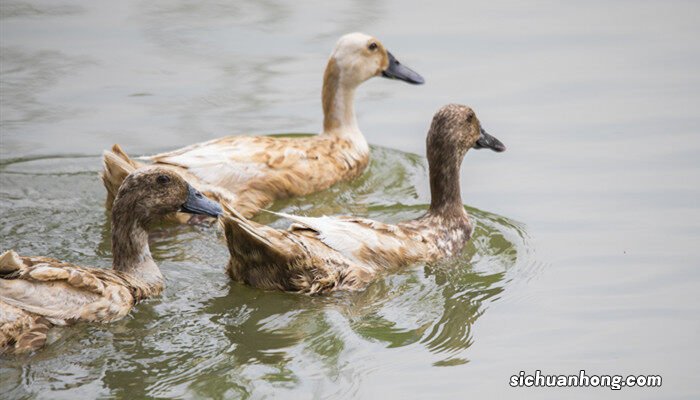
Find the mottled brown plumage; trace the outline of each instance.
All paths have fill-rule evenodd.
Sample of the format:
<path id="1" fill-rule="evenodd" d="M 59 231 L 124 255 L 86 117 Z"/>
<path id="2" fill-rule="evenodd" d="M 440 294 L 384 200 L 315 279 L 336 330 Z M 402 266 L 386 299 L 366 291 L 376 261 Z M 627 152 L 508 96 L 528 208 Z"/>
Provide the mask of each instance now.
<path id="1" fill-rule="evenodd" d="M 13 251 L 7 251 L 0 256 L 0 352 L 27 352 L 43 346 L 50 325 L 64 325 L 79 321 L 96 322 L 110 322 L 124 317 L 138 301 L 160 294 L 164 283 L 163 276 L 151 256 L 148 244 L 147 227 L 155 220 L 181 209 L 214 215 L 220 212 L 218 204 L 204 198 L 176 173 L 162 168 L 146 167 L 128 175 L 117 193 L 112 212 L 112 235 L 113 269 L 84 267 L 46 257 L 21 257 Z"/>
<path id="2" fill-rule="evenodd" d="M 499 152 L 506 149 L 500 142 L 485 132 L 471 109 L 465 106 L 452 104 L 441 108 L 434 117 L 427 139 L 428 162 L 430 170 L 431 204 L 426 214 L 414 220 L 391 225 L 367 219 L 351 217 L 324 217 L 316 218 L 279 214 L 294 222 L 288 230 L 279 230 L 247 220 L 243 214 L 232 208 L 226 207 L 227 213 L 221 219 L 230 254 L 228 273 L 233 279 L 259 288 L 312 293 L 320 293 L 343 289 L 354 290 L 363 288 L 381 272 L 419 262 L 431 262 L 458 254 L 469 239 L 473 228 L 461 200 L 459 180 L 459 172 L 462 160 L 468 149 L 487 147 Z"/>
<path id="3" fill-rule="evenodd" d="M 269 206 L 276 199 L 305 195 L 326 189 L 338 182 L 354 179 L 364 171 L 369 162 L 369 147 L 358 127 L 354 111 L 354 95 L 357 87 L 370 78 L 382 75 L 415 83 L 422 83 L 422 78 L 397 62 L 377 39 L 360 33 L 344 35 L 338 42 L 329 60 L 325 71 L 322 93 L 322 102 L 324 117 L 322 134 L 316 136 L 297 138 L 230 136 L 192 145 L 178 150 L 147 157 L 153 163 L 179 172 L 196 187 L 208 196 L 239 211 L 246 218 L 252 217 L 263 207 Z M 106 205 L 110 209 L 116 189 L 127 174 L 141 165 L 128 157 L 120 147 L 116 145 L 111 150 L 105 152 L 102 178 L 108 193 Z M 184 223 L 190 217 L 179 215 L 176 219 Z"/>

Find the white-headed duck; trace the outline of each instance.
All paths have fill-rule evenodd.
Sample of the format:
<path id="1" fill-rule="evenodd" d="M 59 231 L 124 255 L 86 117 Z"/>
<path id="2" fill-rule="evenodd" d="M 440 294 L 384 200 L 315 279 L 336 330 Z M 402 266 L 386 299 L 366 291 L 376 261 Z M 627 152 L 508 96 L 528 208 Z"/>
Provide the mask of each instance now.
<path id="1" fill-rule="evenodd" d="M 181 172 L 197 188 L 210 197 L 237 210 L 248 219 L 277 199 L 305 195 L 326 189 L 338 182 L 355 178 L 363 172 L 369 162 L 369 147 L 357 124 L 354 109 L 355 88 L 372 77 L 381 76 L 417 84 L 425 82 L 421 76 L 402 64 L 374 37 L 360 33 L 352 33 L 341 37 L 331 55 L 324 74 L 322 100 L 324 117 L 322 134 L 308 137 L 230 136 L 192 145 L 176 150 L 144 158 L 158 165 L 167 166 Z M 102 178 L 108 193 L 106 204 L 109 209 L 122 179 L 141 164 L 130 158 L 117 144 L 109 151 L 105 151 Z M 177 220 L 184 222 L 190 218 L 179 214 Z"/>

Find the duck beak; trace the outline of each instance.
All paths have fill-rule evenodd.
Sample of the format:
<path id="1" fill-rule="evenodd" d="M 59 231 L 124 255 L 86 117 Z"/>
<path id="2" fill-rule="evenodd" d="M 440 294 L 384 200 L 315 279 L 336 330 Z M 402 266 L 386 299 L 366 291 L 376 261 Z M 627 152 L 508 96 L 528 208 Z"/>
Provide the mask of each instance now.
<path id="1" fill-rule="evenodd" d="M 188 185 L 188 196 L 186 202 L 181 207 L 180 211 L 188 213 L 205 215 L 216 218 L 222 214 L 222 209 L 219 203 L 211 200 L 205 196 L 199 191 Z"/>
<path id="2" fill-rule="evenodd" d="M 398 79 L 413 84 L 422 84 L 425 82 L 423 77 L 414 71 L 400 63 L 388 50 L 387 53 L 389 60 L 389 64 L 387 68 L 382 72 L 382 76 L 386 78 L 393 79 Z"/>
<path id="3" fill-rule="evenodd" d="M 480 128 L 480 136 L 475 145 L 474 146 L 475 149 L 479 149 L 486 148 L 490 149 L 496 152 L 502 152 L 506 150 L 506 146 L 500 141 L 486 132 L 483 128 Z"/>

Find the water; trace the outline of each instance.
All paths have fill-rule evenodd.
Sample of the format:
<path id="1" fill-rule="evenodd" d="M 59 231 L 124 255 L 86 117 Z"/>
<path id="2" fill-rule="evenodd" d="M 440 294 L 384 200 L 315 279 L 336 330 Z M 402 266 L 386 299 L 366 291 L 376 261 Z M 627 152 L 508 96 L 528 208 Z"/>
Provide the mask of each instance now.
<path id="1" fill-rule="evenodd" d="M 432 2 L 429 7 L 412 1 L 306 3 L 248 2 L 124 1 L 104 5 L 83 1 L 26 2 L 1 0 L 0 9 L 0 248 L 104 267 L 110 266 L 109 221 L 102 207 L 104 192 L 97 178 L 100 151 L 117 142 L 133 155 L 165 150 L 227 134 L 315 132 L 320 128 L 320 81 L 327 56 L 338 36 L 356 30 L 374 34 L 403 62 L 423 74 L 427 83 L 420 88 L 376 78 L 360 88 L 357 101 L 359 125 L 374 148 L 371 169 L 358 180 L 308 197 L 277 203 L 274 208 L 308 215 L 355 214 L 392 222 L 420 215 L 429 201 L 424 154 L 425 134 L 434 110 L 448 101 L 472 105 L 486 129 L 508 145 L 507 153 L 469 152 L 462 171 L 463 197 L 478 225 L 474 238 L 460 258 L 434 266 L 418 266 L 382 278 L 361 293 L 314 297 L 260 291 L 229 282 L 223 270 L 228 252 L 214 227 L 163 226 L 152 236 L 152 252 L 168 280 L 164 296 L 139 305 L 127 319 L 108 325 L 81 325 L 55 330 L 44 352 L 0 360 L 0 392 L 3 398 L 183 397 L 218 398 L 373 398 L 560 397 L 697 398 L 699 310 L 700 166 L 697 134 L 700 99 L 700 5 L 693 2 Z M 511 389 L 509 376 L 538 369 L 545 373 L 658 374 L 664 377 L 662 388 Z M 262 214 L 258 219 L 282 228 L 285 223 Z"/>

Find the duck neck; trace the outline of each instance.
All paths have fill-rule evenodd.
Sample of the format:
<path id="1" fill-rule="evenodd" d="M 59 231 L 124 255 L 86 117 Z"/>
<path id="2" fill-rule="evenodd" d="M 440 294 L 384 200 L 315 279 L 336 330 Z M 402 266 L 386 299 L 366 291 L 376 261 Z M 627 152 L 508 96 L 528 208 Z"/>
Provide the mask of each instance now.
<path id="1" fill-rule="evenodd" d="M 431 194 L 431 202 L 429 214 L 447 217 L 461 217 L 466 214 L 461 196 L 460 183 L 460 173 L 461 162 L 438 162 L 434 159 L 429 158 L 429 170 Z"/>
<path id="2" fill-rule="evenodd" d="M 354 96 L 358 83 L 344 76 L 335 59 L 331 57 L 327 65 L 324 75 L 324 79 L 322 93 L 322 100 L 324 116 L 323 133 L 341 137 L 349 140 L 354 143 L 366 143 L 364 138 L 358 127 L 354 109 Z"/>
<path id="3" fill-rule="evenodd" d="M 162 274 L 152 257 L 148 243 L 148 234 L 144 227 L 145 223 L 138 218 L 136 208 L 118 200 L 124 200 L 119 198 L 115 201 L 112 211 L 112 237 L 113 269 L 128 275 L 144 285 L 144 289 L 148 289 L 159 292 L 163 285 L 164 279 Z"/>

